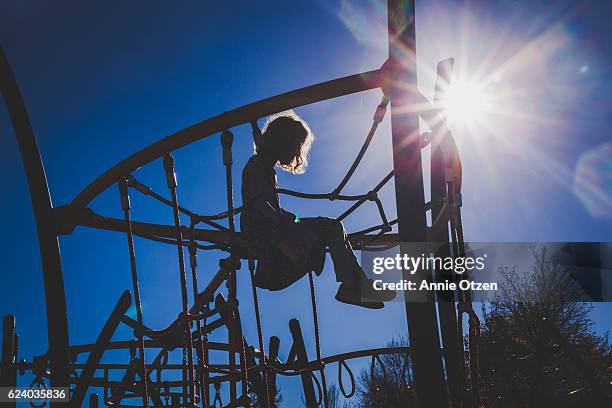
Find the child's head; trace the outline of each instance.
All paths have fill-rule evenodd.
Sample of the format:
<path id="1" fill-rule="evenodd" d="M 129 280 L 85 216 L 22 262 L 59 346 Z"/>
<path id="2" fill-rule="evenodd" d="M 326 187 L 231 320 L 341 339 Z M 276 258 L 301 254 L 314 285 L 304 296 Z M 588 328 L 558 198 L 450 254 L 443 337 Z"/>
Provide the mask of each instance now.
<path id="1" fill-rule="evenodd" d="M 257 153 L 264 153 L 278 159 L 278 166 L 284 170 L 294 174 L 300 174 L 304 172 L 307 166 L 307 161 L 310 148 L 313 141 L 314 137 L 307 123 L 293 111 L 289 110 L 269 117 L 262 130 L 262 135 L 263 145 L 256 148 Z"/>

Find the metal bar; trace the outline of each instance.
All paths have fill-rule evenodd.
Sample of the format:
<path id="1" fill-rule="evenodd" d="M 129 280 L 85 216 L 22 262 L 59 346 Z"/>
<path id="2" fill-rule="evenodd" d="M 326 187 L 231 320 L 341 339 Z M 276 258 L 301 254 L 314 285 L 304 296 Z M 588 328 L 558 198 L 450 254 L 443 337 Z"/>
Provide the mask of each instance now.
<path id="1" fill-rule="evenodd" d="M 322 362 L 322 357 L 320 343 L 320 338 L 317 307 L 316 297 L 316 293 L 314 283 L 313 272 L 309 271 L 308 275 L 309 277 L 309 281 L 311 300 L 315 340 L 315 345 L 317 361 Z M 329 407 L 329 397 L 327 391 L 326 377 L 325 375 L 324 364 L 320 371 L 323 398 L 325 408 Z"/>
<path id="2" fill-rule="evenodd" d="M 248 268 L 250 273 L 252 294 L 254 305 L 258 338 L 259 346 L 262 381 L 263 389 L 261 387 L 259 396 L 262 402 L 264 395 L 260 395 L 265 393 L 266 408 L 272 408 L 272 402 L 270 392 L 270 388 L 268 384 L 268 374 L 266 370 L 266 356 L 265 351 L 263 330 L 260 311 L 257 289 L 255 282 L 255 275 L 256 269 L 255 260 L 249 258 L 248 263 Z"/>
<path id="3" fill-rule="evenodd" d="M 463 340 L 457 336 L 457 315 L 455 305 L 455 291 L 437 291 L 438 307 L 443 348 L 450 396 L 454 408 L 460 408 L 464 386 L 464 378 L 461 367 L 460 360 L 463 356 L 459 342 Z M 431 155 L 431 190 L 432 220 L 436 219 L 441 212 L 444 204 L 443 200 L 449 197 L 446 186 L 446 168 L 445 153 L 442 147 L 441 140 L 450 136 L 445 120 L 437 121 L 436 126 L 432 128 Z M 454 60 L 450 58 L 437 63 L 437 76 L 434 99 L 437 104 L 440 100 L 445 86 L 449 85 L 454 64 Z M 451 256 L 448 227 L 432 234 L 431 241 L 435 243 L 437 248 L 436 256 L 443 258 Z M 447 280 L 454 281 L 454 272 L 436 271 L 436 279 L 439 283 Z"/>
<path id="4" fill-rule="evenodd" d="M 411 355 L 413 350 L 409 347 L 385 347 L 381 348 L 359 350 L 328 356 L 321 359 L 325 365 L 346 360 L 389 354 L 404 354 Z M 96 367 L 105 371 L 112 370 L 124 370 L 130 367 L 130 364 L 124 363 L 99 363 Z M 277 359 L 278 355 L 278 348 L 279 344 L 274 343 L 281 341 L 275 336 L 271 336 L 269 345 L 270 355 Z M 106 350 L 125 349 L 131 341 L 123 341 L 121 342 L 109 342 Z M 229 346 L 224 343 L 218 343 L 210 342 L 212 350 L 227 351 Z M 220 372 L 224 369 L 229 369 L 228 364 L 211 364 L 209 368 Z M 307 362 L 306 367 L 315 370 L 320 369 L 320 362 L 317 360 Z M 163 366 L 163 370 L 177 370 L 182 368 L 182 364 L 168 364 Z M 87 363 L 77 363 L 71 368 L 80 369 L 84 369 Z M 270 373 L 276 375 L 291 375 L 289 374 L 283 374 L 283 371 L 271 370 Z M 149 370 L 153 370 L 158 366 L 154 363 L 146 365 Z M 25 370 L 32 370 L 32 363 L 25 363 Z M 96 382 L 101 378 L 93 378 L 92 385 L 99 384 Z M 259 369 L 259 367 L 249 367 L 249 371 Z M 165 381 L 152 382 L 157 387 L 159 383 L 164 383 Z M 152 344 L 149 346 L 158 348 L 161 346 Z M 295 358 L 295 353 L 291 353 L 290 357 Z M 89 350 L 95 345 L 87 345 Z M 269 356 L 267 360 L 271 362 L 272 358 Z M 269 364 L 274 366 L 274 363 Z"/>
<path id="5" fill-rule="evenodd" d="M 480 335 L 480 322 L 473 309 L 471 295 L 471 291 L 468 289 L 463 291 L 466 308 L 469 318 L 469 346 L 470 386 L 470 390 L 472 398 L 472 402 L 475 407 L 480 405 L 479 367 L 478 356 L 478 339 Z M 456 230 L 459 253 L 460 257 L 465 257 L 465 245 L 462 226 L 461 209 L 452 205 L 456 212 L 451 218 L 451 227 Z M 467 280 L 469 277 L 467 271 L 461 278 Z M 456 188 L 452 188 L 455 192 L 452 197 L 459 193 Z M 450 184 L 455 185 L 454 181 Z"/>
<path id="6" fill-rule="evenodd" d="M 142 381 L 142 397 L 147 399 L 147 404 L 143 405 L 148 408 L 148 399 L 151 398 L 154 407 L 163 406 L 160 395 L 153 382 L 148 374 L 145 377 L 143 369 L 146 369 L 146 365 L 141 361 L 137 361 L 136 368 L 137 374 L 141 377 Z"/>
<path id="7" fill-rule="evenodd" d="M 115 385 L 112 389 L 111 395 L 109 399 L 109 406 L 115 406 L 121 403 L 122 400 L 125 396 L 125 390 L 129 384 L 134 384 L 135 378 L 136 370 L 134 365 L 130 364 L 127 369 L 119 383 L 120 386 Z"/>
<path id="8" fill-rule="evenodd" d="M 264 408 L 271 408 L 267 398 L 267 387 L 264 380 L 265 372 L 265 367 L 257 364 L 254 351 L 250 348 L 246 348 L 246 362 L 247 366 L 252 368 L 257 367 L 261 367 L 261 370 L 250 370 L 248 373 L 248 380 L 250 384 L 249 390 L 257 395 L 258 406 Z"/>
<path id="9" fill-rule="evenodd" d="M 174 159 L 172 155 L 168 153 L 163 157 L 163 164 L 165 172 L 167 185 L 170 191 L 171 195 L 174 225 L 176 230 L 177 248 L 181 289 L 182 309 L 183 314 L 187 315 L 189 311 L 186 272 L 184 259 L 182 231 L 180 221 L 180 215 L 178 207 L 177 184 L 174 166 Z M 191 321 L 185 322 L 185 334 L 187 338 L 187 379 L 183 375 L 183 380 L 188 388 L 185 393 L 183 403 L 186 403 L 185 399 L 188 395 L 188 402 L 193 404 L 194 398 L 194 370 L 193 347 L 193 340 L 191 334 Z"/>
<path id="10" fill-rule="evenodd" d="M 372 356 L 376 356 L 386 354 L 408 354 L 412 355 L 412 347 L 386 347 L 382 348 L 369 349 L 357 351 L 349 352 L 323 358 L 323 362 L 326 364 L 329 364 L 343 360 L 347 360 L 352 359 Z"/>
<path id="11" fill-rule="evenodd" d="M 95 373 L 96 368 L 104 353 L 108 344 L 121 320 L 121 316 L 127 311 L 131 304 L 131 294 L 128 290 L 124 291 L 99 335 L 88 357 L 85 367 L 81 373 L 71 401 L 74 406 L 81 406 L 91 381 Z"/>
<path id="12" fill-rule="evenodd" d="M 374 70 L 328 81 L 295 90 L 249 104 L 200 122 L 164 138 L 144 148 L 116 165 L 97 178 L 72 200 L 70 204 L 77 212 L 82 209 L 123 175 L 128 174 L 148 163 L 168 153 L 198 140 L 208 137 L 220 131 L 234 127 L 281 111 L 375 88 L 380 86 L 380 75 L 378 70 Z"/>
<path id="13" fill-rule="evenodd" d="M 15 387 L 17 383 L 16 379 L 17 375 L 16 364 L 17 350 L 15 326 L 16 320 L 14 315 L 6 315 L 3 320 L 2 345 L 2 353 L 0 367 L 0 387 Z M 7 403 L 7 407 L 16 407 L 16 402 L 11 403 Z"/>
<path id="14" fill-rule="evenodd" d="M 143 327 L 143 322 L 141 302 L 140 292 L 136 264 L 135 250 L 133 237 L 133 233 L 131 225 L 130 203 L 127 180 L 124 178 L 119 181 L 119 189 L 121 205 L 127 227 L 127 238 L 131 273 L 137 317 L 137 322 L 139 327 Z M 144 339 L 142 330 L 137 330 L 141 369 L 144 380 L 144 386 L 143 403 L 144 407 L 148 407 L 147 373 L 145 365 L 145 354 Z"/>
<path id="15" fill-rule="evenodd" d="M 290 319 L 289 326 L 293 341 L 293 349 L 295 350 L 296 362 L 295 360 L 296 366 L 300 368 L 308 364 L 308 357 L 303 338 L 301 327 L 298 319 Z M 317 404 L 313 385 L 311 372 L 309 371 L 302 374 L 301 377 L 305 401 L 307 408 L 316 408 Z"/>
<path id="16" fill-rule="evenodd" d="M 11 375 L 9 374 L 14 368 L 14 343 L 15 325 L 16 319 L 14 315 L 5 315 L 3 320 L 2 343 L 2 351 L 0 367 L 0 387 L 6 387 L 15 386 L 16 384 L 11 381 Z"/>
<path id="17" fill-rule="evenodd" d="M 19 334 L 14 330 L 13 337 L 13 366 L 8 371 L 7 376 L 10 377 L 10 383 L 16 385 L 17 385 L 18 362 L 19 344 Z"/>
<path id="18" fill-rule="evenodd" d="M 468 380 L 466 369 L 466 353 L 464 345 L 464 330 L 463 319 L 466 309 L 465 304 L 466 294 L 466 290 L 460 290 L 458 294 L 457 311 L 457 335 L 460 354 L 461 357 L 459 361 L 462 378 L 462 399 L 464 406 L 469 408 L 473 406 L 473 402 L 468 391 L 471 386 L 471 378 Z M 462 240 L 457 232 L 456 217 L 454 213 L 450 218 L 451 234 L 451 246 L 454 257 L 460 257 L 464 256 L 464 249 L 462 249 Z M 456 190 L 455 174 L 451 169 L 447 169 L 448 174 L 446 176 L 448 197 L 452 197 L 456 194 Z M 460 281 L 466 278 L 467 273 L 459 278 Z"/>
<path id="19" fill-rule="evenodd" d="M 244 233 L 238 233 L 232 234 L 230 232 L 211 230 L 195 229 L 195 235 L 197 240 L 219 243 L 229 243 L 231 234 L 233 236 L 233 243 L 246 246 L 249 245 L 249 235 Z M 132 221 L 132 225 L 134 234 L 145 237 L 176 237 L 176 230 L 174 226 L 140 222 Z M 119 232 L 125 232 L 127 227 L 124 221 L 118 219 L 106 217 L 94 216 L 80 221 L 79 225 L 87 227 Z M 347 234 L 352 246 L 358 246 L 360 242 L 368 241 L 368 244 L 387 244 L 399 242 L 399 235 L 395 233 L 389 233 L 378 236 L 367 234 L 363 231 L 356 233 Z M 225 278 L 225 274 L 221 274 L 218 278 L 216 274 L 211 283 L 215 281 L 219 286 Z M 205 290 L 210 301 L 212 294 Z M 388 224 L 393 225 L 397 224 L 397 219 Z M 202 298 L 204 291 L 198 296 L 198 300 Z M 436 229 L 429 228 L 428 234 Z M 377 227 L 372 230 L 380 229 L 382 227 Z M 180 229 L 186 231 L 185 227 Z M 377 239 L 371 240 L 374 236 Z M 223 272 L 219 270 L 218 274 Z"/>
<path id="20" fill-rule="evenodd" d="M 51 379 L 51 385 L 56 387 L 67 386 L 69 382 L 68 324 L 67 320 L 65 290 L 56 226 L 52 211 L 53 207 L 42 160 L 26 108 L 14 76 L 3 50 L 0 47 L 0 85 L 17 141 L 28 182 L 38 236 L 45 292 L 46 311 Z M 51 403 L 52 408 L 62 404 L 56 403 Z"/>
<path id="21" fill-rule="evenodd" d="M 91 393 L 89 399 L 89 408 L 98 408 L 98 394 L 96 393 Z"/>
<path id="22" fill-rule="evenodd" d="M 427 239 L 427 231 L 418 115 L 411 113 L 405 108 L 415 103 L 417 99 L 415 94 L 417 82 L 415 18 L 415 0 L 388 0 L 387 7 L 388 14 L 389 56 L 392 69 L 389 87 L 391 102 L 391 112 L 393 155 L 397 212 L 399 237 L 402 242 L 426 243 Z M 418 402 L 420 407 L 442 408 L 447 406 L 447 393 L 443 372 L 435 304 L 428 293 L 428 299 L 417 301 L 405 301 L 410 343 L 414 351 L 413 363 Z M 416 273 L 419 278 L 431 280 L 431 271 L 422 270 Z M 413 92 L 405 91 L 414 88 Z M 404 279 L 412 279 L 409 275 Z"/>
<path id="23" fill-rule="evenodd" d="M 207 365 L 208 361 L 207 356 L 208 351 L 203 348 L 208 339 L 206 332 L 206 318 L 205 316 L 201 323 L 199 318 L 196 321 L 196 331 L 198 338 L 198 347 L 196 351 L 199 358 L 199 372 L 201 373 L 200 394 L 200 399 L 203 401 L 208 401 L 208 382 L 205 380 L 208 378 Z M 190 265 L 192 276 L 192 285 L 194 300 L 194 308 L 196 305 L 196 300 L 198 295 L 197 274 L 197 250 L 195 244 L 195 240 L 192 229 L 191 241 L 189 247 L 190 261 Z"/>
<path id="24" fill-rule="evenodd" d="M 235 346 L 239 348 L 240 365 L 242 371 L 242 393 L 245 397 L 248 392 L 245 351 L 245 341 L 243 337 L 239 311 L 237 304 L 237 262 L 239 268 L 239 258 L 234 251 L 235 221 L 234 210 L 232 169 L 233 160 L 232 155 L 233 134 L 228 130 L 224 130 L 221 135 L 220 141 L 222 146 L 223 154 L 223 162 L 226 172 L 226 185 L 228 220 L 229 228 L 231 233 L 229 245 L 231 250 L 227 281 L 228 295 L 228 301 L 234 305 L 230 314 L 230 321 L 228 327 L 228 335 L 231 343 L 234 342 Z M 230 381 L 230 397 L 232 401 L 236 401 L 236 384 Z M 235 356 L 232 351 L 229 355 L 230 369 L 233 369 L 235 364 Z"/>
<path id="25" fill-rule="evenodd" d="M 245 247 L 249 245 L 249 238 L 248 234 L 211 230 L 195 229 L 195 235 L 197 240 L 219 243 L 229 243 L 231 236 L 235 244 Z M 145 236 L 152 236 L 174 238 L 176 237 L 176 230 L 175 226 L 132 221 L 132 227 L 135 234 Z M 79 225 L 83 226 L 111 231 L 126 232 L 127 226 L 123 220 L 107 217 L 93 217 L 80 220 Z M 368 244 L 377 243 L 383 244 L 399 242 L 399 235 L 394 233 L 390 233 L 379 236 Z M 363 234 L 349 234 L 348 236 L 351 243 L 354 247 L 360 242 L 369 241 L 375 235 Z M 211 282 L 216 282 L 219 286 L 225 278 L 226 270 L 219 277 L 215 276 Z M 198 300 L 202 298 L 204 291 L 198 296 Z M 213 295 L 206 290 L 207 295 Z M 182 231 L 188 231 L 184 228 L 181 228 Z M 391 226 L 397 222 L 391 222 Z"/>
<path id="26" fill-rule="evenodd" d="M 222 265 L 219 270 L 213 277 L 207 286 L 203 291 L 199 293 L 194 306 L 197 310 L 206 304 L 211 303 L 214 299 L 214 294 L 219 287 L 227 277 L 228 272 Z"/>
<path id="27" fill-rule="evenodd" d="M 277 375 L 275 371 L 270 370 L 263 373 L 266 377 L 266 381 L 268 389 L 267 392 L 269 396 L 271 405 L 272 408 L 276 407 L 277 388 L 276 383 L 276 375 Z M 280 338 L 276 336 L 271 336 L 269 342 L 269 356 L 268 361 L 272 364 L 277 362 L 279 353 L 280 345 Z"/>
<path id="28" fill-rule="evenodd" d="M 233 135 L 229 130 L 224 130 L 221 135 L 220 139 L 223 153 L 223 163 L 225 167 L 226 177 L 226 193 L 228 212 L 230 215 L 228 219 L 229 228 L 232 233 L 235 232 L 235 225 L 233 213 L 233 187 L 231 166 L 233 161 L 231 148 L 233 141 Z M 236 292 L 236 270 L 233 266 L 233 260 L 230 254 L 230 263 L 231 267 L 228 270 L 227 280 L 228 298 L 229 302 L 235 302 Z M 235 330 L 235 314 L 232 310 L 228 315 L 228 343 L 233 344 L 237 341 L 237 334 Z M 236 383 L 232 381 L 229 385 L 230 399 L 232 401 L 236 400 L 237 396 Z M 228 353 L 228 362 L 231 371 L 234 371 L 236 362 L 234 352 Z M 230 234 L 230 247 L 233 253 L 232 237 Z"/>
<path id="29" fill-rule="evenodd" d="M 109 381 L 109 370 L 108 368 L 104 368 L 103 372 L 104 390 L 104 402 L 105 404 L 108 400 L 109 396 L 109 389 L 108 385 Z M 92 380 L 93 381 L 96 379 Z"/>
<path id="30" fill-rule="evenodd" d="M 105 349 L 108 350 L 112 350 L 129 349 L 130 347 L 131 340 L 124 340 L 122 341 L 112 341 L 108 343 Z M 96 346 L 95 342 L 92 344 L 85 344 L 70 347 L 70 351 L 74 354 L 78 354 L 86 352 L 91 352 Z M 227 351 L 229 346 L 227 343 L 209 342 L 209 348 L 212 350 Z M 164 348 L 165 344 L 158 340 L 145 340 L 145 348 Z M 148 364 L 147 367 L 156 366 L 153 364 Z"/>

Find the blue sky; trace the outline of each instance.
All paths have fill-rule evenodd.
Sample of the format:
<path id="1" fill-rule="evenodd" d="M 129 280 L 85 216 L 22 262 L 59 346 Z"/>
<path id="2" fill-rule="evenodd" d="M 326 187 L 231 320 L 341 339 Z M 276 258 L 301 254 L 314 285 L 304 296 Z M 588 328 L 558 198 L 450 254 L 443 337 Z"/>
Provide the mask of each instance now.
<path id="1" fill-rule="evenodd" d="M 39 142 L 54 204 L 65 204 L 98 175 L 128 155 L 165 136 L 201 120 L 252 101 L 311 84 L 379 67 L 387 57 L 384 2 L 366 1 L 267 3 L 242 2 L 231 7 L 186 1 L 179 6 L 166 2 L 130 3 L 112 6 L 104 3 L 4 1 L 0 3 L 0 39 L 20 85 Z M 418 2 L 417 35 L 420 91 L 430 99 L 434 91 L 430 73 L 440 59 L 455 56 L 459 75 L 486 83 L 494 108 L 475 126 L 453 128 L 464 162 L 464 218 L 466 241 L 611 241 L 611 208 L 610 151 L 612 47 L 606 40 L 612 33 L 606 18 L 612 10 L 603 2 L 557 2 L 554 7 L 543 1 Z M 15 313 L 21 336 L 20 354 L 28 359 L 47 350 L 44 301 L 36 233 L 23 169 L 6 112 L 0 108 L 0 178 L 3 188 L 1 210 L 6 216 L 0 250 L 3 274 L 0 290 L 0 314 Z M 125 236 L 80 228 L 61 241 L 68 304 L 70 340 L 73 344 L 93 341 L 122 291 L 131 285 Z M 317 134 L 308 172 L 300 177 L 278 174 L 282 187 L 311 192 L 330 191 L 343 176 L 367 132 L 381 92 L 371 91 L 297 109 Z M 404 305 L 390 304 L 382 311 L 366 311 L 340 304 L 333 299 L 337 286 L 329 266 L 317 281 L 323 353 L 333 354 L 350 349 L 383 346 L 391 337 L 405 333 Z M 214 213 L 224 210 L 223 170 L 218 137 L 212 137 L 175 152 L 181 204 L 199 213 Z M 179 284 L 175 249 L 137 239 L 136 246 L 146 324 L 159 329 L 173 320 L 180 308 Z M 281 336 L 281 355 L 285 357 L 290 345 L 288 319 L 299 316 L 310 352 L 314 356 L 307 283 L 304 279 L 281 293 L 261 293 L 265 334 Z M 392 168 L 388 118 L 346 192 L 366 192 Z M 284 206 L 304 216 L 340 214 L 342 204 L 282 198 Z M 169 210 L 133 193 L 134 219 L 172 223 Z M 253 150 L 249 128 L 235 128 L 234 170 L 237 175 Z M 247 337 L 254 344 L 256 339 L 247 275 L 240 276 L 241 307 Z M 156 161 L 134 173 L 141 180 L 166 194 L 161 163 Z M 116 188 L 110 188 L 91 205 L 98 213 L 120 217 Z M 350 231 L 377 222 L 375 208 L 362 208 L 345 224 Z M 201 279 L 212 276 L 220 253 L 199 254 Z M 597 331 L 609 329 L 609 304 L 601 304 L 594 310 Z M 297 381 L 281 382 L 288 401 L 299 401 Z M 392 184 L 383 190 L 382 198 L 390 216 L 395 213 Z M 328 374 L 334 379 L 336 366 Z"/>

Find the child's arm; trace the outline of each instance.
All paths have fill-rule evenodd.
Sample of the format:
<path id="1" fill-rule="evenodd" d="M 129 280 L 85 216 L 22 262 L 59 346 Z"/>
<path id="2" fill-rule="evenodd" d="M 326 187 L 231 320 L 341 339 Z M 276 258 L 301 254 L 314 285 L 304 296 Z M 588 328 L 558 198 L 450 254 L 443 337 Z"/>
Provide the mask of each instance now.
<path id="1" fill-rule="evenodd" d="M 295 222 L 296 216 L 296 215 L 292 213 L 281 208 L 280 211 L 281 209 L 282 216 L 285 221 L 291 222 Z"/>
<path id="2" fill-rule="evenodd" d="M 283 214 L 278 212 L 272 205 L 272 204 L 262 198 L 255 200 L 252 204 L 253 208 L 259 213 L 264 216 L 267 220 L 274 224 L 280 223 L 283 218 Z"/>
<path id="3" fill-rule="evenodd" d="M 265 218 L 265 220 L 274 225 L 281 223 L 284 218 L 282 211 L 279 206 L 275 206 L 274 203 L 270 202 L 271 198 L 275 196 L 275 181 L 267 171 L 257 162 L 250 162 L 245 170 L 247 176 L 242 178 L 245 184 L 246 192 L 246 199 L 251 201 L 249 204 L 253 210 Z"/>
<path id="4" fill-rule="evenodd" d="M 266 217 L 271 223 L 277 224 L 283 221 L 290 222 L 294 222 L 296 218 L 296 215 L 281 208 L 279 213 L 272 204 L 267 201 L 260 199 L 261 200 L 256 200 L 253 206 L 258 212 Z"/>

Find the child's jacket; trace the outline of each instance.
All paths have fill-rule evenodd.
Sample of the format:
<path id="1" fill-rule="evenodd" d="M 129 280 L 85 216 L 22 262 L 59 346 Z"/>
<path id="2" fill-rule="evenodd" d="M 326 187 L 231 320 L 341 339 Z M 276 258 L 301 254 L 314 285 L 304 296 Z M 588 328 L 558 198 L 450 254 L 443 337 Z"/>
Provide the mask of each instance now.
<path id="1" fill-rule="evenodd" d="M 242 191 L 243 209 L 240 219 L 241 231 L 249 234 L 254 242 L 258 260 L 255 281 L 257 286 L 271 290 L 279 290 L 287 287 L 299 279 L 308 272 L 314 270 L 317 274 L 321 273 L 325 257 L 325 247 L 317 230 L 308 222 L 296 222 L 290 221 L 296 217 L 281 208 L 277 190 L 276 170 L 264 165 L 263 161 L 258 155 L 254 155 L 245 166 L 242 175 Z"/>

